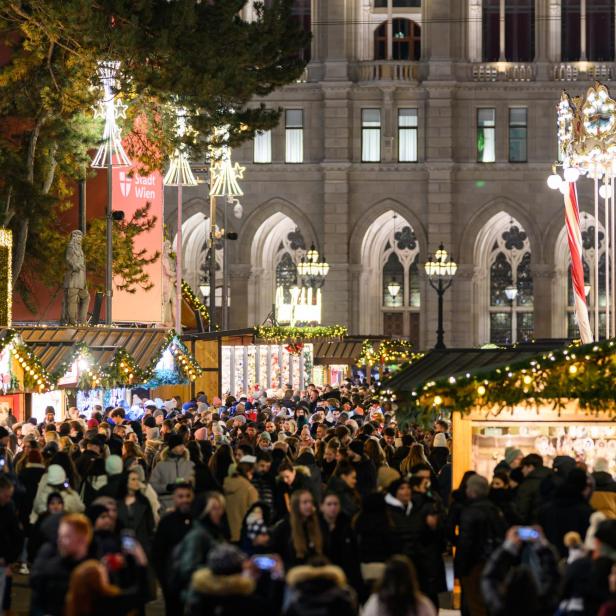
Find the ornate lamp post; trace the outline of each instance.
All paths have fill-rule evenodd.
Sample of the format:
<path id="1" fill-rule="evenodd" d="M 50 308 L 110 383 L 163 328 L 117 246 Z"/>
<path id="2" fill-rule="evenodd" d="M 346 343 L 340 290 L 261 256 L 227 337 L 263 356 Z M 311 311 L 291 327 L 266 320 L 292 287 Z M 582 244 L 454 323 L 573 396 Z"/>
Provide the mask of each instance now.
<path id="1" fill-rule="evenodd" d="M 510 303 L 511 309 L 511 341 L 514 345 L 517 341 L 517 321 L 515 317 L 515 301 L 517 297 L 518 293 L 517 287 L 513 285 L 510 285 L 505 288 L 505 295 Z"/>
<path id="2" fill-rule="evenodd" d="M 209 294 L 210 331 L 214 331 L 216 327 L 215 319 L 216 315 L 216 242 L 218 238 L 216 231 L 216 197 L 228 197 L 225 206 L 225 225 L 226 223 L 226 206 L 235 204 L 234 211 L 239 210 L 238 203 L 235 198 L 243 196 L 243 192 L 237 181 L 243 179 L 244 168 L 237 163 L 233 164 L 231 160 L 231 148 L 225 145 L 218 151 L 212 153 L 212 163 L 210 167 L 210 233 Z M 224 321 L 222 326 L 226 327 L 227 294 L 226 281 L 223 287 L 223 304 L 222 308 Z"/>
<path id="3" fill-rule="evenodd" d="M 182 331 L 182 208 L 182 186 L 196 186 L 198 182 L 192 171 L 184 146 L 180 146 L 174 153 L 170 160 L 169 168 L 163 180 L 164 186 L 177 186 L 177 224 L 176 247 L 176 290 L 175 331 L 180 335 Z M 183 137 L 186 132 L 186 110 L 179 109 L 177 117 L 177 137 Z"/>
<path id="4" fill-rule="evenodd" d="M 106 264 L 105 287 L 105 324 L 112 325 L 113 263 L 113 192 L 112 185 L 113 167 L 130 167 L 131 163 L 122 145 L 121 132 L 115 120 L 120 117 L 125 118 L 126 106 L 115 100 L 114 89 L 116 85 L 116 77 L 120 62 L 109 62 L 100 64 L 98 72 L 104 91 L 104 99 L 100 102 L 97 115 L 105 118 L 105 123 L 102 142 L 92 162 L 92 168 L 106 168 L 108 189 L 106 215 Z"/>
<path id="5" fill-rule="evenodd" d="M 445 349 L 444 339 L 443 318 L 443 297 L 446 291 L 451 285 L 457 270 L 457 265 L 449 256 L 442 243 L 441 243 L 433 258 L 429 254 L 428 259 L 424 266 L 428 280 L 433 289 L 437 292 L 438 298 L 438 312 L 437 339 L 434 349 Z"/>
<path id="6" fill-rule="evenodd" d="M 315 289 L 322 287 L 330 268 L 324 256 L 320 260 L 319 253 L 313 243 L 305 256 L 301 259 L 297 266 L 298 275 L 311 287 Z"/>

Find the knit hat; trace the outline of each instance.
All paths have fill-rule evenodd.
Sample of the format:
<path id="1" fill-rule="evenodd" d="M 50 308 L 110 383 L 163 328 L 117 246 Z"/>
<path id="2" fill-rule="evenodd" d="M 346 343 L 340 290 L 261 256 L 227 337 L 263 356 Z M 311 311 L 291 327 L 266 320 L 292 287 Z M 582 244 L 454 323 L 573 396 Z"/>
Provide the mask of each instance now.
<path id="1" fill-rule="evenodd" d="M 207 560 L 207 565 L 214 575 L 229 575 L 242 573 L 243 567 L 243 563 L 246 557 L 238 548 L 232 545 L 223 543 L 218 545 L 210 550 Z"/>
<path id="2" fill-rule="evenodd" d="M 52 464 L 48 467 L 47 474 L 47 484 L 53 486 L 58 486 L 65 483 L 67 478 L 66 473 L 63 467 L 57 464 Z"/>
<path id="3" fill-rule="evenodd" d="M 171 398 L 163 403 L 163 407 L 169 411 L 170 411 L 177 408 L 177 402 L 175 398 Z"/>
<path id="4" fill-rule="evenodd" d="M 594 472 L 609 472 L 609 463 L 607 459 L 603 457 L 596 457 L 594 463 Z"/>
<path id="5" fill-rule="evenodd" d="M 447 439 L 444 433 L 437 433 L 434 437 L 433 446 L 434 448 L 439 447 L 447 447 Z"/>
<path id="6" fill-rule="evenodd" d="M 154 411 L 153 416 L 154 418 L 162 416 L 164 419 L 165 415 L 165 411 L 161 409 L 156 409 L 158 410 Z"/>
<path id="7" fill-rule="evenodd" d="M 269 442 L 271 442 L 271 436 L 268 431 L 263 431 L 265 432 L 260 433 L 257 440 L 266 440 Z"/>
<path id="8" fill-rule="evenodd" d="M 207 436 L 207 431 L 205 427 L 204 427 L 197 429 L 194 434 L 194 438 L 198 441 L 202 441 L 206 440 Z"/>
<path id="9" fill-rule="evenodd" d="M 172 450 L 176 447 L 184 444 L 184 440 L 182 436 L 176 433 L 171 433 L 167 438 L 166 443 L 170 450 Z"/>
<path id="10" fill-rule="evenodd" d="M 143 425 L 147 428 L 152 428 L 156 427 L 156 422 L 154 416 L 155 415 L 148 415 L 143 418 Z"/>
<path id="11" fill-rule="evenodd" d="M 160 437 L 160 432 L 159 428 L 155 427 L 150 427 L 145 430 L 147 440 L 158 440 Z"/>
<path id="12" fill-rule="evenodd" d="M 504 457 L 507 464 L 511 464 L 517 457 L 523 456 L 523 452 L 518 448 L 510 446 L 505 449 L 505 453 Z"/>
<path id="13" fill-rule="evenodd" d="M 116 455 L 111 455 L 105 459 L 105 471 L 107 475 L 116 475 L 122 473 L 123 469 L 123 462 L 121 457 Z"/>
<path id="14" fill-rule="evenodd" d="M 87 428 L 89 429 L 93 429 L 98 427 L 99 423 L 95 418 L 92 418 L 87 421 Z"/>

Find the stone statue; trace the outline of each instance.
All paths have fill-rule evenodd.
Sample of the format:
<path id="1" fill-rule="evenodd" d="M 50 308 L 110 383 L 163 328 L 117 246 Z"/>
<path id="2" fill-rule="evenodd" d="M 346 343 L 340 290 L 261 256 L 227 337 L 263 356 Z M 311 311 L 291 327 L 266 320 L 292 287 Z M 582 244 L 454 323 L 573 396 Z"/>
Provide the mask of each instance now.
<path id="1" fill-rule="evenodd" d="M 162 296 L 163 300 L 163 324 L 170 327 L 175 327 L 176 301 L 176 262 L 172 255 L 172 246 L 170 240 L 165 239 L 161 258 L 162 260 L 163 282 Z"/>
<path id="2" fill-rule="evenodd" d="M 65 254 L 65 262 L 66 266 L 64 280 L 63 322 L 72 325 L 86 322 L 90 296 L 87 287 L 85 258 L 82 247 L 83 233 L 78 230 L 73 230 Z"/>

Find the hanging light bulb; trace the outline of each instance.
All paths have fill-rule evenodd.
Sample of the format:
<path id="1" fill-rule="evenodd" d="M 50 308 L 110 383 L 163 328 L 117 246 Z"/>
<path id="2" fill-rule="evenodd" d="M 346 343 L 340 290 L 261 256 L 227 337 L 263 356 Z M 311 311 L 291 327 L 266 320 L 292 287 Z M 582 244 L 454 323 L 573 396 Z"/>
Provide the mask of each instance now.
<path id="1" fill-rule="evenodd" d="M 578 169 L 574 167 L 570 167 L 564 170 L 564 177 L 567 182 L 575 182 L 579 179 L 580 173 Z"/>
<path id="2" fill-rule="evenodd" d="M 602 199 L 607 199 L 611 198 L 612 194 L 612 189 L 610 185 L 604 184 L 600 186 L 599 190 L 599 194 Z"/>

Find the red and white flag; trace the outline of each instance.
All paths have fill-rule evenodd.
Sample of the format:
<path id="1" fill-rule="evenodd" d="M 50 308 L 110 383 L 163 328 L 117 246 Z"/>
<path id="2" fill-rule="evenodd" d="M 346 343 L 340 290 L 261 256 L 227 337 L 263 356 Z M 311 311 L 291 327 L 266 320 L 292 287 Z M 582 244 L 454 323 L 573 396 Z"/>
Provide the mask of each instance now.
<path id="1" fill-rule="evenodd" d="M 571 260 L 571 275 L 574 294 L 574 308 L 582 343 L 588 343 L 593 341 L 593 337 L 589 319 L 585 290 L 584 271 L 582 257 L 582 238 L 578 202 L 575 182 L 568 182 L 564 195 L 565 215 Z"/>

